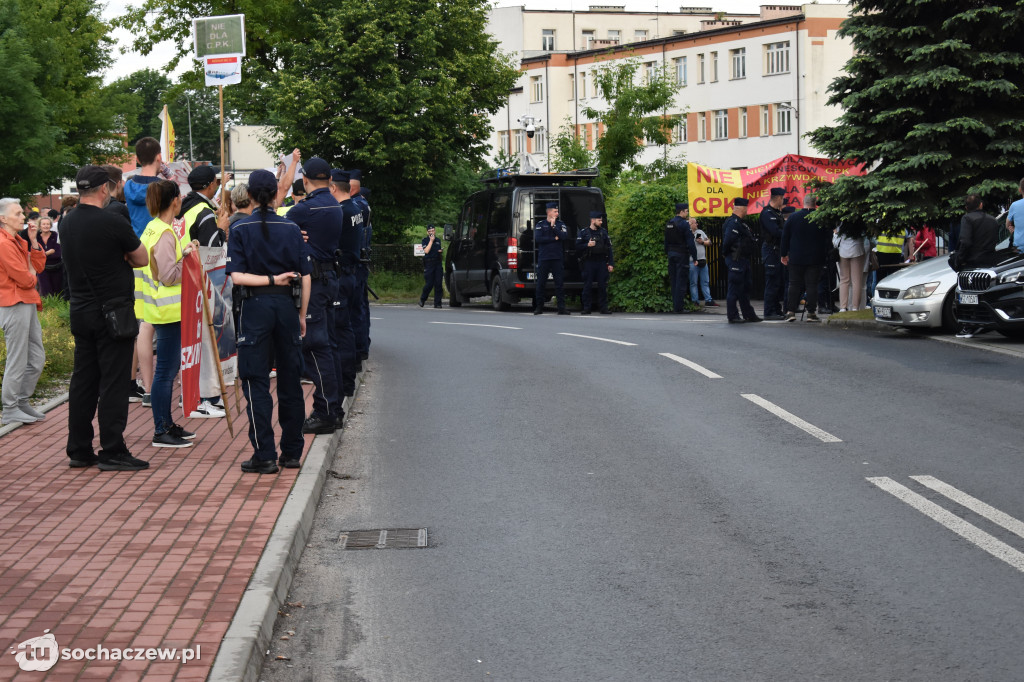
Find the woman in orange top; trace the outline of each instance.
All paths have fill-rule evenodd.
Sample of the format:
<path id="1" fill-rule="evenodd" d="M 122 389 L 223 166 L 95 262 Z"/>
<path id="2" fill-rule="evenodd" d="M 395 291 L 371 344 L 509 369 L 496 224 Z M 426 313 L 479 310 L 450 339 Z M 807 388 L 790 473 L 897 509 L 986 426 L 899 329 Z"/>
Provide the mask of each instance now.
<path id="1" fill-rule="evenodd" d="M 43 369 L 45 357 L 37 311 L 43 309 L 37 288 L 37 273 L 44 271 L 46 255 L 36 242 L 37 227 L 30 226 L 28 243 L 18 235 L 24 224 L 24 213 L 19 200 L 8 198 L 0 199 L 0 318 L 0 327 L 3 331 L 7 354 L 2 386 L 2 422 L 7 423 L 15 422 L 30 423 L 44 419 L 44 414 L 34 409 L 29 403 Z"/>

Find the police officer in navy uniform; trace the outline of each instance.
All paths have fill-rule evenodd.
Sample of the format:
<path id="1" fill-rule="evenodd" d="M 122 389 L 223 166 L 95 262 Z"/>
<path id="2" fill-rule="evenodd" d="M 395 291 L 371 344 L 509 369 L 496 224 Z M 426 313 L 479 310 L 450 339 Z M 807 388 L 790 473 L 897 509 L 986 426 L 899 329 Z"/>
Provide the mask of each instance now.
<path id="1" fill-rule="evenodd" d="M 759 224 L 762 241 L 761 253 L 765 274 L 764 301 L 764 319 L 782 320 L 783 274 L 779 251 L 783 226 L 785 221 L 781 211 L 785 195 L 785 189 L 776 187 L 771 189 L 769 203 L 760 213 Z"/>
<path id="2" fill-rule="evenodd" d="M 338 285 L 334 316 L 336 345 L 335 364 L 340 392 L 346 396 L 354 395 L 359 362 L 356 350 L 354 316 L 359 304 L 360 290 L 358 286 L 357 271 L 359 260 L 360 239 L 362 234 L 362 212 L 352 198 L 351 192 L 350 175 L 347 171 L 336 169 L 331 171 L 331 193 L 338 202 L 342 215 L 342 227 L 335 253 L 338 278 Z M 335 426 L 341 429 L 344 412 L 339 405 Z"/>
<path id="3" fill-rule="evenodd" d="M 369 191 L 364 189 L 361 184 L 362 177 L 361 170 L 353 169 L 349 171 L 352 201 L 360 208 L 362 216 L 360 243 L 360 261 L 356 269 L 356 283 L 360 306 L 353 312 L 353 322 L 357 359 L 359 363 L 368 358 L 369 342 L 369 311 L 368 290 L 369 258 L 372 233 L 371 222 L 371 211 L 367 197 Z"/>
<path id="4" fill-rule="evenodd" d="M 305 237 L 307 250 L 312 265 L 310 298 L 307 313 L 307 328 L 303 343 L 303 354 L 306 372 L 314 385 L 314 392 L 312 413 L 303 425 L 303 433 L 328 434 L 335 430 L 336 417 L 342 410 L 334 356 L 335 339 L 334 308 L 338 285 L 335 253 L 342 230 L 342 213 L 339 205 L 329 191 L 330 167 L 322 158 L 314 157 L 303 166 L 303 180 L 308 196 L 288 211 L 286 218 L 297 224 Z"/>
<path id="5" fill-rule="evenodd" d="M 423 249 L 424 285 L 419 302 L 419 307 L 424 307 L 432 289 L 434 297 L 434 308 L 441 308 L 442 290 L 442 246 L 441 241 L 437 239 L 434 225 L 427 225 L 427 235 L 421 242 Z"/>
<path id="6" fill-rule="evenodd" d="M 677 215 L 667 222 L 664 232 L 664 248 L 668 258 L 668 272 L 672 296 L 673 312 L 677 314 L 686 313 L 685 298 L 689 288 L 689 265 L 691 258 L 696 262 L 698 256 L 696 245 L 688 220 L 689 214 L 687 202 L 676 203 Z"/>
<path id="7" fill-rule="evenodd" d="M 603 214 L 599 211 L 590 211 L 590 225 L 578 231 L 576 242 L 576 251 L 579 258 L 583 277 L 583 288 L 581 294 L 583 309 L 582 314 L 589 315 L 592 311 L 592 286 L 596 282 L 598 289 L 598 303 L 601 314 L 610 314 L 607 298 L 607 288 L 609 275 L 614 269 L 614 260 L 611 241 L 607 231 L 603 227 Z"/>
<path id="8" fill-rule="evenodd" d="M 536 274 L 536 287 L 534 315 L 542 314 L 546 296 L 545 290 L 548 276 L 552 275 L 555 283 L 558 311 L 558 315 L 570 315 L 565 306 L 564 289 L 564 245 L 568 237 L 567 227 L 558 217 L 558 202 L 546 202 L 546 219 L 537 222 L 534 231 L 534 240 L 537 255 Z"/>
<path id="9" fill-rule="evenodd" d="M 746 198 L 739 197 L 735 201 L 732 215 L 727 218 L 723 228 L 723 251 L 728 271 L 727 314 L 729 323 L 754 322 L 763 321 L 756 314 L 750 303 L 750 295 L 752 288 L 752 268 L 750 259 L 755 251 L 755 242 L 749 227 L 744 220 L 749 202 Z M 742 318 L 737 308 L 737 302 L 742 313 Z"/>
<path id="10" fill-rule="evenodd" d="M 253 457 L 241 463 L 242 472 L 273 474 L 279 471 L 272 422 L 273 399 L 270 394 L 269 375 L 273 364 L 277 370 L 278 416 L 281 428 L 280 465 L 298 469 L 304 447 L 303 430 L 305 403 L 300 383 L 302 363 L 301 338 L 306 333 L 306 316 L 310 290 L 311 263 L 298 225 L 276 215 L 273 204 L 277 191 L 276 179 L 270 171 L 258 170 L 249 175 L 248 193 L 256 208 L 251 215 L 236 222 L 232 228 L 228 248 L 226 271 L 242 293 L 237 333 L 239 375 L 247 402 L 248 434 L 254 449 Z M 297 310 L 291 284 L 301 276 L 301 294 Z"/>

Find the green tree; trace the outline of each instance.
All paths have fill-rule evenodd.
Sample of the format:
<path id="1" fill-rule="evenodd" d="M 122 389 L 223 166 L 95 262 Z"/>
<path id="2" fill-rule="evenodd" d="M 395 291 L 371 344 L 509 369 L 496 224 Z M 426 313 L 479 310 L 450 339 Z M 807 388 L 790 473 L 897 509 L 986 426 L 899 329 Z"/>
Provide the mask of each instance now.
<path id="1" fill-rule="evenodd" d="M 852 39 L 855 56 L 847 63 L 844 74 L 831 83 L 829 103 L 845 110 L 835 125 L 817 129 L 808 135 L 815 147 L 831 157 L 853 159 L 867 165 L 871 172 L 861 177 L 840 177 L 836 183 L 819 188 L 823 205 L 817 217 L 834 223 L 849 218 L 852 211 L 866 218 L 875 230 L 895 230 L 927 223 L 942 224 L 963 213 L 963 195 L 978 190 L 993 207 L 1014 197 L 1016 184 L 1024 172 L 1024 58 L 1017 38 L 1024 30 L 1024 2 L 991 3 L 978 1 L 918 0 L 912 1 L 852 0 L 851 17 L 842 24 L 840 35 Z"/>
<path id="2" fill-rule="evenodd" d="M 669 144 L 671 127 L 678 116 L 668 116 L 663 114 L 672 103 L 679 87 L 664 68 L 656 69 L 652 77 L 639 77 L 641 63 L 636 59 L 626 59 L 598 68 L 595 79 L 600 93 L 608 105 L 606 109 L 583 107 L 582 112 L 589 118 L 604 124 L 604 134 L 597 142 L 597 161 L 605 183 L 613 181 L 625 167 L 631 164 L 643 149 L 645 139 L 660 145 Z"/>
<path id="3" fill-rule="evenodd" d="M 570 118 L 566 117 L 563 125 L 551 142 L 551 153 L 550 170 L 556 172 L 563 172 L 592 167 L 594 163 L 594 154 L 587 149 L 580 137 L 576 132 Z"/>
<path id="4" fill-rule="evenodd" d="M 132 147 L 138 139 L 146 136 L 159 138 L 161 130 L 160 114 L 164 105 L 164 96 L 171 87 L 171 81 L 167 76 L 152 69 L 143 69 L 115 81 L 108 86 L 111 91 L 121 95 L 126 105 L 122 111 L 127 144 Z"/>
<path id="5" fill-rule="evenodd" d="M 201 86 L 190 87 L 190 80 L 183 77 L 180 83 L 172 87 L 166 96 L 169 114 L 176 130 L 176 158 L 182 159 L 210 161 L 219 167 L 220 161 L 220 118 L 218 88 Z M 249 121 L 234 107 L 236 100 L 227 96 L 234 86 L 225 88 L 225 126 Z M 191 119 L 191 140 L 189 129 L 189 119 Z"/>

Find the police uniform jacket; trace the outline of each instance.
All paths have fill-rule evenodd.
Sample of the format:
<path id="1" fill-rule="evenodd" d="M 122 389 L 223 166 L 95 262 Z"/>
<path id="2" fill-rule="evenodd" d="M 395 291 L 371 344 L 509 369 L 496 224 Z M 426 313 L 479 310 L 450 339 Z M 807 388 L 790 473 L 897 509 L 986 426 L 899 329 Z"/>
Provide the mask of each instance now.
<path id="1" fill-rule="evenodd" d="M 330 193 L 327 187 L 319 188 L 308 194 L 306 200 L 297 204 L 289 210 L 286 217 L 306 232 L 308 237 L 307 252 L 315 261 L 334 261 L 342 231 L 343 215 L 338 203 Z"/>
<path id="2" fill-rule="evenodd" d="M 537 261 L 563 260 L 563 245 L 568 237 L 568 231 L 566 225 L 557 218 L 553 226 L 547 219 L 536 222 L 534 240 L 538 255 Z"/>
<path id="3" fill-rule="evenodd" d="M 733 214 L 728 218 L 723 226 L 723 252 L 727 258 L 736 260 L 749 258 L 754 253 L 755 243 L 749 227 L 744 220 Z"/>
<path id="4" fill-rule="evenodd" d="M 260 209 L 256 209 L 252 215 L 240 220 L 233 225 L 228 245 L 226 271 L 229 275 L 234 272 L 248 273 L 258 275 L 275 275 L 285 272 L 299 272 L 301 276 L 310 274 L 312 267 L 299 227 L 290 220 L 278 216 L 272 211 L 267 211 L 266 222 L 270 238 L 266 239 L 262 233 Z"/>
<path id="5" fill-rule="evenodd" d="M 803 209 L 796 212 L 786 221 L 783 232 L 781 248 L 781 256 L 788 256 L 790 265 L 804 266 L 823 265 L 826 261 L 828 253 L 832 247 L 832 232 L 819 223 L 815 223 L 809 220 L 810 209 Z"/>
<path id="6" fill-rule="evenodd" d="M 343 217 L 343 224 L 337 246 L 341 253 L 339 261 L 342 266 L 352 266 L 358 264 L 361 245 L 363 222 L 363 216 L 361 210 L 354 200 L 350 198 L 342 202 L 340 206 Z"/>
<path id="7" fill-rule="evenodd" d="M 781 242 L 782 231 L 784 226 L 785 221 L 781 212 L 770 205 L 764 208 L 760 214 L 759 223 L 761 234 L 765 244 L 774 249 L 778 249 Z"/>
<path id="8" fill-rule="evenodd" d="M 440 262 L 442 257 L 442 247 L 441 240 L 435 237 L 434 243 L 429 253 L 425 253 L 423 257 L 425 264 L 432 262 Z M 422 239 L 421 244 L 424 249 L 426 248 L 429 242 L 429 236 Z"/>
<path id="9" fill-rule="evenodd" d="M 576 246 L 577 255 L 582 259 L 606 263 L 608 265 L 614 265 L 614 260 L 612 246 L 607 230 L 603 227 L 593 230 L 589 226 L 580 230 L 577 235 Z M 595 240 L 595 246 L 589 248 L 588 244 L 591 239 Z"/>
<path id="10" fill-rule="evenodd" d="M 687 220 L 678 215 L 669 220 L 665 227 L 664 242 L 665 252 L 670 255 L 689 256 L 697 260 L 697 249 L 695 241 Z"/>

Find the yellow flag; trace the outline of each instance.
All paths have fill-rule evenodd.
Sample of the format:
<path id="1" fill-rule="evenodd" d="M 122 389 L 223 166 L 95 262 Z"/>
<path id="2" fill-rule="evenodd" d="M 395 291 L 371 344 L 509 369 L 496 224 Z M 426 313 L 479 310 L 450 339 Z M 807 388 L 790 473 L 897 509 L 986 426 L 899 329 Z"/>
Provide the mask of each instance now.
<path id="1" fill-rule="evenodd" d="M 162 124 L 160 142 L 164 162 L 169 163 L 174 160 L 175 144 L 175 134 L 173 125 L 169 117 L 167 106 L 165 105 L 159 117 Z"/>

